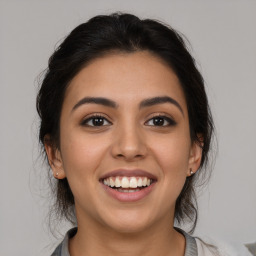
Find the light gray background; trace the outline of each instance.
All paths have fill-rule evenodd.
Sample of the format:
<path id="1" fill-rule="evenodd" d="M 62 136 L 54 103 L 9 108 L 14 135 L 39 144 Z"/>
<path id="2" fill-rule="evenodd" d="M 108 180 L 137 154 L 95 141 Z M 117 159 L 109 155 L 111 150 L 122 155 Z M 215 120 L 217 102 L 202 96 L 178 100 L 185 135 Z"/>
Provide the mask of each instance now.
<path id="1" fill-rule="evenodd" d="M 190 39 L 192 51 L 206 80 L 207 88 L 217 128 L 219 144 L 219 152 L 211 181 L 200 197 L 200 216 L 196 234 L 203 236 L 216 237 L 241 243 L 256 241 L 256 80 L 256 1 L 242 0 L 201 1 L 165 0 L 151 1 L 147 0 L 113 1 L 100 0 L 88 1 L 73 1 L 55 0 L 47 1 L 7 0 L 0 3 L 0 84 L 1 88 L 0 99 L 0 145 L 1 149 L 0 160 L 0 255 L 6 256 L 17 255 L 48 255 L 57 241 L 47 232 L 46 215 L 48 207 L 47 191 L 41 174 L 45 171 L 38 160 L 37 129 L 38 123 L 35 107 L 35 99 L 37 88 L 36 77 L 47 65 L 47 61 L 54 48 L 55 44 L 76 26 L 94 15 L 118 11 L 131 12 L 140 16 L 163 20 L 182 32 Z M 63 233 L 67 227 L 63 226 Z"/>

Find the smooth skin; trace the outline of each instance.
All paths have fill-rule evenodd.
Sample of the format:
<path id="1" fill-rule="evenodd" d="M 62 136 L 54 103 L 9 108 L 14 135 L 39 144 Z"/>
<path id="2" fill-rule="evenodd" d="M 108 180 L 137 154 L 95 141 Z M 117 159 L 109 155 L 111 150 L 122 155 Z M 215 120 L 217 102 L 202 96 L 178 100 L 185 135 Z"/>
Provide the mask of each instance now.
<path id="1" fill-rule="evenodd" d="M 185 97 L 179 81 L 173 70 L 160 59 L 147 51 L 141 51 L 133 53 L 113 53 L 94 60 L 81 70 L 72 80 L 66 92 L 61 113 L 60 126 L 60 148 L 56 149 L 51 144 L 45 144 L 46 151 L 55 177 L 58 172 L 58 179 L 67 178 L 74 196 L 78 227 L 78 233 L 69 241 L 69 248 L 71 256 L 119 255 L 150 256 L 184 255 L 185 247 L 185 238 L 173 228 L 175 205 L 176 200 L 180 193 L 187 177 L 191 175 L 190 168 L 195 173 L 199 167 L 201 159 L 201 149 L 198 144 L 191 142 L 187 107 Z M 157 177 L 157 181 L 149 194 L 142 199 L 134 202 L 121 202 L 111 196 L 103 189 L 99 179 L 107 173 L 120 168 L 129 170 L 139 168 L 151 173 Z M 167 102 L 140 107 L 141 102 L 151 98 L 168 96 L 178 104 Z M 81 100 L 87 97 L 96 97 L 105 98 L 114 102 L 115 107 L 94 103 L 86 103 Z M 92 119 L 92 115 L 98 115 Z"/>

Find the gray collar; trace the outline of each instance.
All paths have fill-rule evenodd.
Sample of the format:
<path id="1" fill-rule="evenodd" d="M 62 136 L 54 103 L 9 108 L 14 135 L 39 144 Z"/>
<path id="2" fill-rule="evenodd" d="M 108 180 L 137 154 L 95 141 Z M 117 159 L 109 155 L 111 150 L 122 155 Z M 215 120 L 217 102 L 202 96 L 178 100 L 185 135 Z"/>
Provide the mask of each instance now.
<path id="1" fill-rule="evenodd" d="M 198 251 L 196 242 L 195 238 L 191 236 L 181 229 L 180 229 L 176 227 L 174 228 L 179 232 L 184 235 L 186 243 L 185 250 L 185 255 L 183 256 L 198 256 Z"/>
<path id="2" fill-rule="evenodd" d="M 69 230 L 66 234 L 63 241 L 62 242 L 55 250 L 51 256 L 70 256 L 68 248 L 68 242 L 69 238 L 73 237 L 76 233 L 77 232 L 77 228 L 72 228 L 74 229 Z M 179 232 L 184 235 L 186 241 L 185 254 L 184 256 L 198 256 L 198 253 L 197 246 L 195 238 L 191 236 L 184 231 L 180 229 L 175 227 L 175 229 Z"/>

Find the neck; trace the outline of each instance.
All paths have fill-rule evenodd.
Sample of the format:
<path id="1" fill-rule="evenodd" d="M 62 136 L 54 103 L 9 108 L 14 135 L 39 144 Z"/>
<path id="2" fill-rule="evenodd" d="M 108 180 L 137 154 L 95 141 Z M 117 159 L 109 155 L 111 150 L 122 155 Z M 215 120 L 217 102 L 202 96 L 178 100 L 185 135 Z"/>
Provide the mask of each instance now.
<path id="1" fill-rule="evenodd" d="M 156 256 L 154 255 L 169 256 L 174 255 L 183 256 L 185 252 L 185 238 L 173 228 L 173 224 L 170 220 L 170 215 L 167 219 L 163 219 L 154 225 L 142 231 L 128 233 L 118 232 L 107 227 L 104 227 L 99 224 L 96 225 L 92 222 L 83 222 L 78 220 L 78 230 L 76 235 L 70 240 L 69 244 L 70 256 L 90 256 L 101 255 L 124 256 L 128 255 L 139 256 Z"/>

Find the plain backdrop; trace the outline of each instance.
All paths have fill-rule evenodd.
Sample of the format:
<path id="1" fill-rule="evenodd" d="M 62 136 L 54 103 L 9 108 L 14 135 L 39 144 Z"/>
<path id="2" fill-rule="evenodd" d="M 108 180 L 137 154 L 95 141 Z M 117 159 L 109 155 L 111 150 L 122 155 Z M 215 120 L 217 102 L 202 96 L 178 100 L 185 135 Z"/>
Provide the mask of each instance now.
<path id="1" fill-rule="evenodd" d="M 256 0 L 222 0 L 216 1 L 196 0 L 192 1 L 176 0 L 159 0 L 155 1 L 145 0 L 97 0 L 89 1 L 47 0 L 43 1 L 31 0 L 0 0 L 0 149 L 0 256 L 50 255 L 51 251 L 58 241 L 50 233 L 47 227 L 48 197 L 48 188 L 44 178 L 47 171 L 39 159 L 39 151 L 37 135 L 38 122 L 35 106 L 35 99 L 38 86 L 36 77 L 47 67 L 47 62 L 57 43 L 62 39 L 77 25 L 98 14 L 107 14 L 117 11 L 130 12 L 142 18 L 152 18 L 162 20 L 185 34 L 191 43 L 191 50 L 206 81 L 207 90 L 217 129 L 219 148 L 213 175 L 209 184 L 201 194 L 199 201 L 199 219 L 196 234 L 203 237 L 213 237 L 241 243 L 256 241 L 256 74 Z M 59 233 L 64 233 L 68 227 L 63 225 Z"/>

